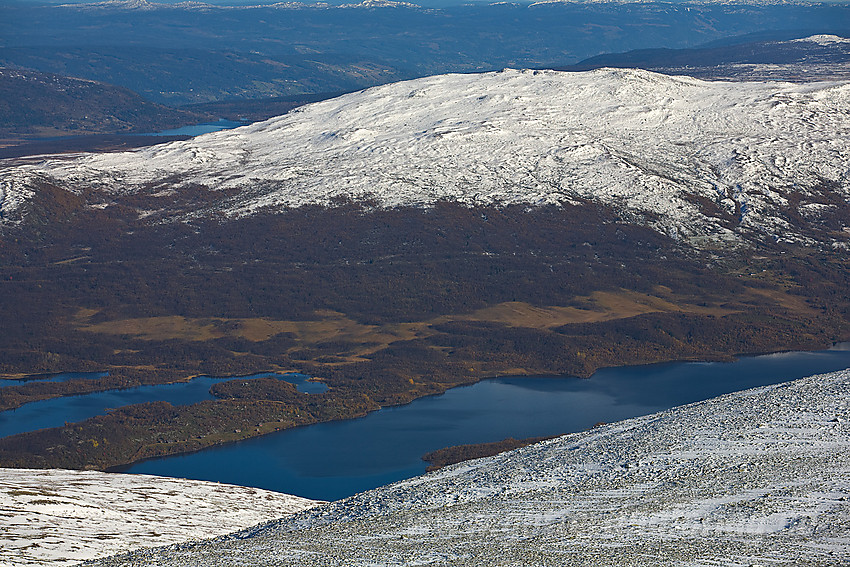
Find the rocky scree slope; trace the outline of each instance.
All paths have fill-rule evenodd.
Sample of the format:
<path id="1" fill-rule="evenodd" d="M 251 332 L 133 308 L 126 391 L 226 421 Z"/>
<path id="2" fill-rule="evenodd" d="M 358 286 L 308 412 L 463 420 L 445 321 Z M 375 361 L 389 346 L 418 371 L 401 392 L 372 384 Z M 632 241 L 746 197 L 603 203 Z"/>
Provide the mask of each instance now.
<path id="1" fill-rule="evenodd" d="M 565 436 L 492 457 L 453 466 L 212 541 L 144 551 L 95 563 L 102 567 L 153 565 L 184 566 L 319 565 L 576 565 L 641 565 L 645 566 L 706 565 L 838 566 L 850 562 L 850 369 L 738 393 Z"/>
<path id="2" fill-rule="evenodd" d="M 509 70 L 475 75 L 444 75 L 381 86 L 304 107 L 265 122 L 136 151 L 47 160 L 38 164 L 12 165 L 1 171 L 0 209 L 6 222 L 19 221 L 40 180 L 52 180 L 67 190 L 85 195 L 90 206 L 108 207 L 118 195 L 143 195 L 150 198 L 140 214 L 159 220 L 241 216 L 309 204 L 333 205 L 346 200 L 366 201 L 378 207 L 429 206 L 442 199 L 469 205 L 596 203 L 613 208 L 622 220 L 642 224 L 698 247 L 750 241 L 790 241 L 846 248 L 850 233 L 845 225 L 850 189 L 847 164 L 850 148 L 850 83 L 727 83 L 666 76 L 640 70 L 603 69 L 584 73 Z M 196 208 L 177 207 L 175 194 L 198 185 L 221 193 L 221 200 Z"/>

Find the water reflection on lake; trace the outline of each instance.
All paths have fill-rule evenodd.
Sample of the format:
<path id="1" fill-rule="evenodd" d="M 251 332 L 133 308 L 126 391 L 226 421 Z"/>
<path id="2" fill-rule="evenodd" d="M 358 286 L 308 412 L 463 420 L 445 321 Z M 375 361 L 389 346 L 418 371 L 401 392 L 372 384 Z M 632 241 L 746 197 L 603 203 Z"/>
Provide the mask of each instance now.
<path id="1" fill-rule="evenodd" d="M 419 399 L 408 405 L 380 410 L 360 419 L 314 425 L 198 452 L 148 461 L 123 469 L 129 472 L 193 478 L 253 486 L 320 499 L 333 500 L 425 472 L 422 454 L 447 446 L 535 436 L 553 435 L 584 430 L 601 421 L 610 422 L 645 414 L 747 388 L 777 383 L 813 374 L 850 367 L 850 344 L 842 344 L 826 351 L 785 353 L 743 358 L 733 363 L 674 363 L 599 370 L 589 381 L 566 377 L 504 378 L 483 381 L 474 385 L 453 389 L 439 396 Z"/>

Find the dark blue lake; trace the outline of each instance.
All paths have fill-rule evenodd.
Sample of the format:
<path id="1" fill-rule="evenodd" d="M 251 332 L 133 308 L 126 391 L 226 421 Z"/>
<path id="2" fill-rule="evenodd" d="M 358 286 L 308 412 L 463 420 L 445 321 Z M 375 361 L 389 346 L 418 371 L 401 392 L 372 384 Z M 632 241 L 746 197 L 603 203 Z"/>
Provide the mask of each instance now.
<path id="1" fill-rule="evenodd" d="M 384 409 L 359 419 L 308 426 L 195 453 L 146 461 L 123 469 L 127 472 L 210 480 L 257 487 L 324 500 L 333 500 L 425 472 L 421 455 L 446 446 L 495 441 L 511 436 L 517 438 L 561 434 L 587 429 L 599 422 L 613 422 L 736 391 L 850 367 L 850 342 L 825 351 L 784 353 L 742 358 L 733 363 L 674 363 L 599 370 L 590 380 L 567 377 L 501 378 L 451 390 L 439 396 L 420 399 L 405 406 Z"/>
<path id="2" fill-rule="evenodd" d="M 120 390 L 114 390 L 84 395 L 57 398 L 26 404 L 18 409 L 0 412 L 0 437 L 46 428 L 62 426 L 66 422 L 78 422 L 97 415 L 105 415 L 108 410 L 126 405 L 155 401 L 166 401 L 176 405 L 187 405 L 210 399 L 215 399 L 209 391 L 213 384 L 232 379 L 228 378 L 201 376 L 186 382 L 171 384 L 144 386 Z M 247 379 L 262 377 L 278 377 L 296 385 L 300 391 L 307 393 L 318 393 L 327 390 L 326 385 L 315 382 L 308 382 L 308 376 L 295 373 L 285 374 L 261 373 L 242 378 Z M 76 376 L 68 373 L 61 375 L 66 380 Z M 84 377 L 98 377 L 87 375 L 97 373 L 84 373 Z"/>

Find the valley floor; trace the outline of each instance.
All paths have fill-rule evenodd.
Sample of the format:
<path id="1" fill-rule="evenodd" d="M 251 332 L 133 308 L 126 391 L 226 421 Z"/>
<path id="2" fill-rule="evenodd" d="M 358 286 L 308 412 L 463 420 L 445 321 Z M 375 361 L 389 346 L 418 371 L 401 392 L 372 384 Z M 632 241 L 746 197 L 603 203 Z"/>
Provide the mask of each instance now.
<path id="1" fill-rule="evenodd" d="M 102 567 L 154 565 L 182 566 L 319 565 L 507 565 L 776 566 L 834 566 L 850 564 L 850 369 L 737 393 L 555 439 L 497 456 L 461 464 L 326 505 L 217 540 L 136 553 L 95 563 Z"/>

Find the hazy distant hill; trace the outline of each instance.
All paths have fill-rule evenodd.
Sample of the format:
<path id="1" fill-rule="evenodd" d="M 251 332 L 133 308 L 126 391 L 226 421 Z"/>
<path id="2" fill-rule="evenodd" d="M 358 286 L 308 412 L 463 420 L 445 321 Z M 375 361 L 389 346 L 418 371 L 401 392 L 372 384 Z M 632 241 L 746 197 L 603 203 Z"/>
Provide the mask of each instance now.
<path id="1" fill-rule="evenodd" d="M 55 73 L 85 77 L 127 87 L 151 100 L 170 105 L 201 103 L 238 98 L 260 98 L 296 95 L 306 93 L 354 90 L 414 76 L 413 72 L 380 60 L 334 53 L 295 53 L 277 54 L 255 53 L 221 49 L 216 46 L 182 48 L 164 48 L 154 45 L 34 46 L 0 49 L 0 62 Z"/>
<path id="2" fill-rule="evenodd" d="M 127 87 L 154 101 L 171 104 L 199 103 L 238 98 L 263 98 L 353 90 L 404 79 L 449 72 L 467 72 L 570 64 L 593 55 L 643 48 L 685 48 L 728 37 L 766 30 L 801 29 L 815 30 L 850 29 L 850 7 L 844 4 L 599 3 L 475 4 L 428 10 L 412 6 L 382 7 L 373 3 L 343 8 L 293 3 L 248 7 L 210 7 L 189 3 L 130 10 L 120 4 L 96 7 L 19 4 L 0 6 L 0 64 L 98 80 Z"/>
<path id="3" fill-rule="evenodd" d="M 201 121 L 207 115 L 167 107 L 148 101 L 128 89 L 89 80 L 17 69 L 0 68 L 0 137 L 15 137 L 19 138 L 99 133 L 143 132 L 154 131 Z"/>
<path id="4" fill-rule="evenodd" d="M 606 67 L 629 68 L 640 68 L 673 75 L 685 75 L 708 79 L 816 81 L 850 79 L 850 31 L 842 34 L 818 34 L 791 40 L 767 40 L 719 45 L 688 49 L 644 49 L 627 52 L 601 55 L 587 59 L 574 65 L 558 67 L 563 70 L 582 71 Z"/>

